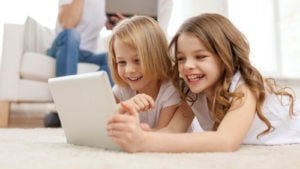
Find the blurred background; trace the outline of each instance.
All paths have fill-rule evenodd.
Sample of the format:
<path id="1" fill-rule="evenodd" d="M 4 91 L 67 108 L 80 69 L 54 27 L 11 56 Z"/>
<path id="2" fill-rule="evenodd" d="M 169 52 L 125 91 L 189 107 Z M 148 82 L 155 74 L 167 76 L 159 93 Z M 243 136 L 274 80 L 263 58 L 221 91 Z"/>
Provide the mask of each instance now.
<path id="1" fill-rule="evenodd" d="M 253 64 L 261 71 L 263 75 L 275 77 L 280 80 L 287 82 L 291 82 L 297 87 L 296 91 L 300 94 L 300 9 L 300 0 L 173 0 L 173 10 L 171 19 L 168 28 L 168 37 L 172 37 L 178 27 L 186 18 L 206 12 L 213 12 L 222 14 L 226 16 L 245 34 L 249 41 L 251 50 L 250 58 Z M 49 28 L 54 28 L 56 20 L 58 7 L 58 0 L 6 0 L 0 2 L 0 64 L 1 62 L 2 49 L 3 23 L 10 23 L 23 24 L 27 16 L 30 16 L 39 22 L 40 24 Z M 106 37 L 110 32 L 104 29 L 100 34 Z"/>
<path id="2" fill-rule="evenodd" d="M 228 16 L 234 24 L 246 35 L 250 43 L 251 49 L 251 60 L 264 75 L 283 78 L 300 78 L 300 9 L 300 1 L 298 0 L 248 0 L 174 0 L 173 12 L 168 29 L 168 36 L 172 36 L 175 32 L 180 24 L 188 17 L 196 15 L 205 12 L 216 12 Z M 4 1 L 0 1 L 0 54 L 2 50 L 2 43 L 3 23 L 14 23 L 23 24 L 27 16 L 31 16 L 41 24 L 50 28 L 54 28 L 55 24 L 58 7 L 58 0 L 8 0 Z M 105 36 L 108 32 L 102 32 Z"/>

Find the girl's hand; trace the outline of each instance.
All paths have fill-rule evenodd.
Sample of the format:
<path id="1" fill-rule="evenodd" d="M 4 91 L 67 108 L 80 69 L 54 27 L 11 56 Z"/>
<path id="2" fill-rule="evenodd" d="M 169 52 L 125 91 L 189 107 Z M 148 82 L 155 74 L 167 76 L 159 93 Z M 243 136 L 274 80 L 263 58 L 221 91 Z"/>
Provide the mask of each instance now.
<path id="1" fill-rule="evenodd" d="M 131 98 L 123 102 L 127 105 L 128 105 L 133 108 L 138 112 L 148 111 L 146 110 L 155 108 L 154 100 L 149 95 L 143 94 L 138 94 Z M 119 108 L 119 113 L 121 113 L 121 114 L 126 112 L 127 111 L 123 109 L 121 105 Z"/>
<path id="2" fill-rule="evenodd" d="M 148 133 L 144 130 L 148 130 L 148 128 L 140 123 L 139 120 L 139 116 L 137 110 L 131 105 L 127 103 L 121 102 L 120 105 L 129 114 L 118 114 L 109 119 L 107 126 L 107 130 L 108 136 L 110 136 L 115 143 L 117 144 L 126 151 L 129 152 L 138 152 L 145 138 L 145 134 Z"/>

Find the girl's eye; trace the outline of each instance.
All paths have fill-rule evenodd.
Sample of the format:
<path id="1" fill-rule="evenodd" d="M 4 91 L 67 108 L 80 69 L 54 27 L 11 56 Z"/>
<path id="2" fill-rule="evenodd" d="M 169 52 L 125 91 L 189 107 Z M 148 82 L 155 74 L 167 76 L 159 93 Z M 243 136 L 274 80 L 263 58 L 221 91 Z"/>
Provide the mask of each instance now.
<path id="1" fill-rule="evenodd" d="M 117 61 L 117 65 L 126 65 L 126 61 Z"/>
<path id="2" fill-rule="evenodd" d="M 135 59 L 134 62 L 138 64 L 140 63 L 140 59 Z"/>
<path id="3" fill-rule="evenodd" d="M 202 55 L 198 55 L 194 57 L 196 57 L 196 59 L 203 59 L 207 56 Z"/>
<path id="4" fill-rule="evenodd" d="M 177 56 L 177 62 L 181 62 L 185 60 L 185 57 L 183 56 Z"/>

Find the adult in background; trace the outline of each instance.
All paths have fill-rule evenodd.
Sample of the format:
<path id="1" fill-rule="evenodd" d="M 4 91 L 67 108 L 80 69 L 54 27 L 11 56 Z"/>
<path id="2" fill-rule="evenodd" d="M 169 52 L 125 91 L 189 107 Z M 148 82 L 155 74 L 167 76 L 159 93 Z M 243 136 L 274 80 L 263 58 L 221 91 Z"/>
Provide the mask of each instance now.
<path id="1" fill-rule="evenodd" d="M 106 71 L 110 75 L 107 63 L 107 53 L 96 54 L 97 44 L 100 31 L 104 26 L 106 20 L 105 11 L 105 0 L 59 0 L 59 11 L 57 19 L 56 30 L 57 35 L 50 49 L 49 48 L 46 54 L 56 59 L 56 77 L 77 74 L 77 63 L 80 62 L 93 63 L 99 65 L 101 70 Z M 60 127 L 61 125 L 57 112 L 51 112 L 45 116 L 44 121 L 45 127 Z M 112 80 L 110 79 L 112 84 Z"/>

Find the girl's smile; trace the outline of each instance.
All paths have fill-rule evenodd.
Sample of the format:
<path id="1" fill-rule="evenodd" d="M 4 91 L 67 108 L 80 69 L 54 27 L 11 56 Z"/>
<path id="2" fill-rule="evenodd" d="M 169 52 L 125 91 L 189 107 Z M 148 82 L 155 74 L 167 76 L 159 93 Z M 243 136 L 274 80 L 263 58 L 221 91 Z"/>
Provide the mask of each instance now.
<path id="1" fill-rule="evenodd" d="M 197 82 L 203 78 L 204 76 L 204 74 L 194 74 L 190 75 L 186 75 L 187 79 L 189 83 Z"/>
<path id="2" fill-rule="evenodd" d="M 133 83 L 136 82 L 140 81 L 143 77 L 142 75 L 138 77 L 127 77 L 128 81 Z"/>

